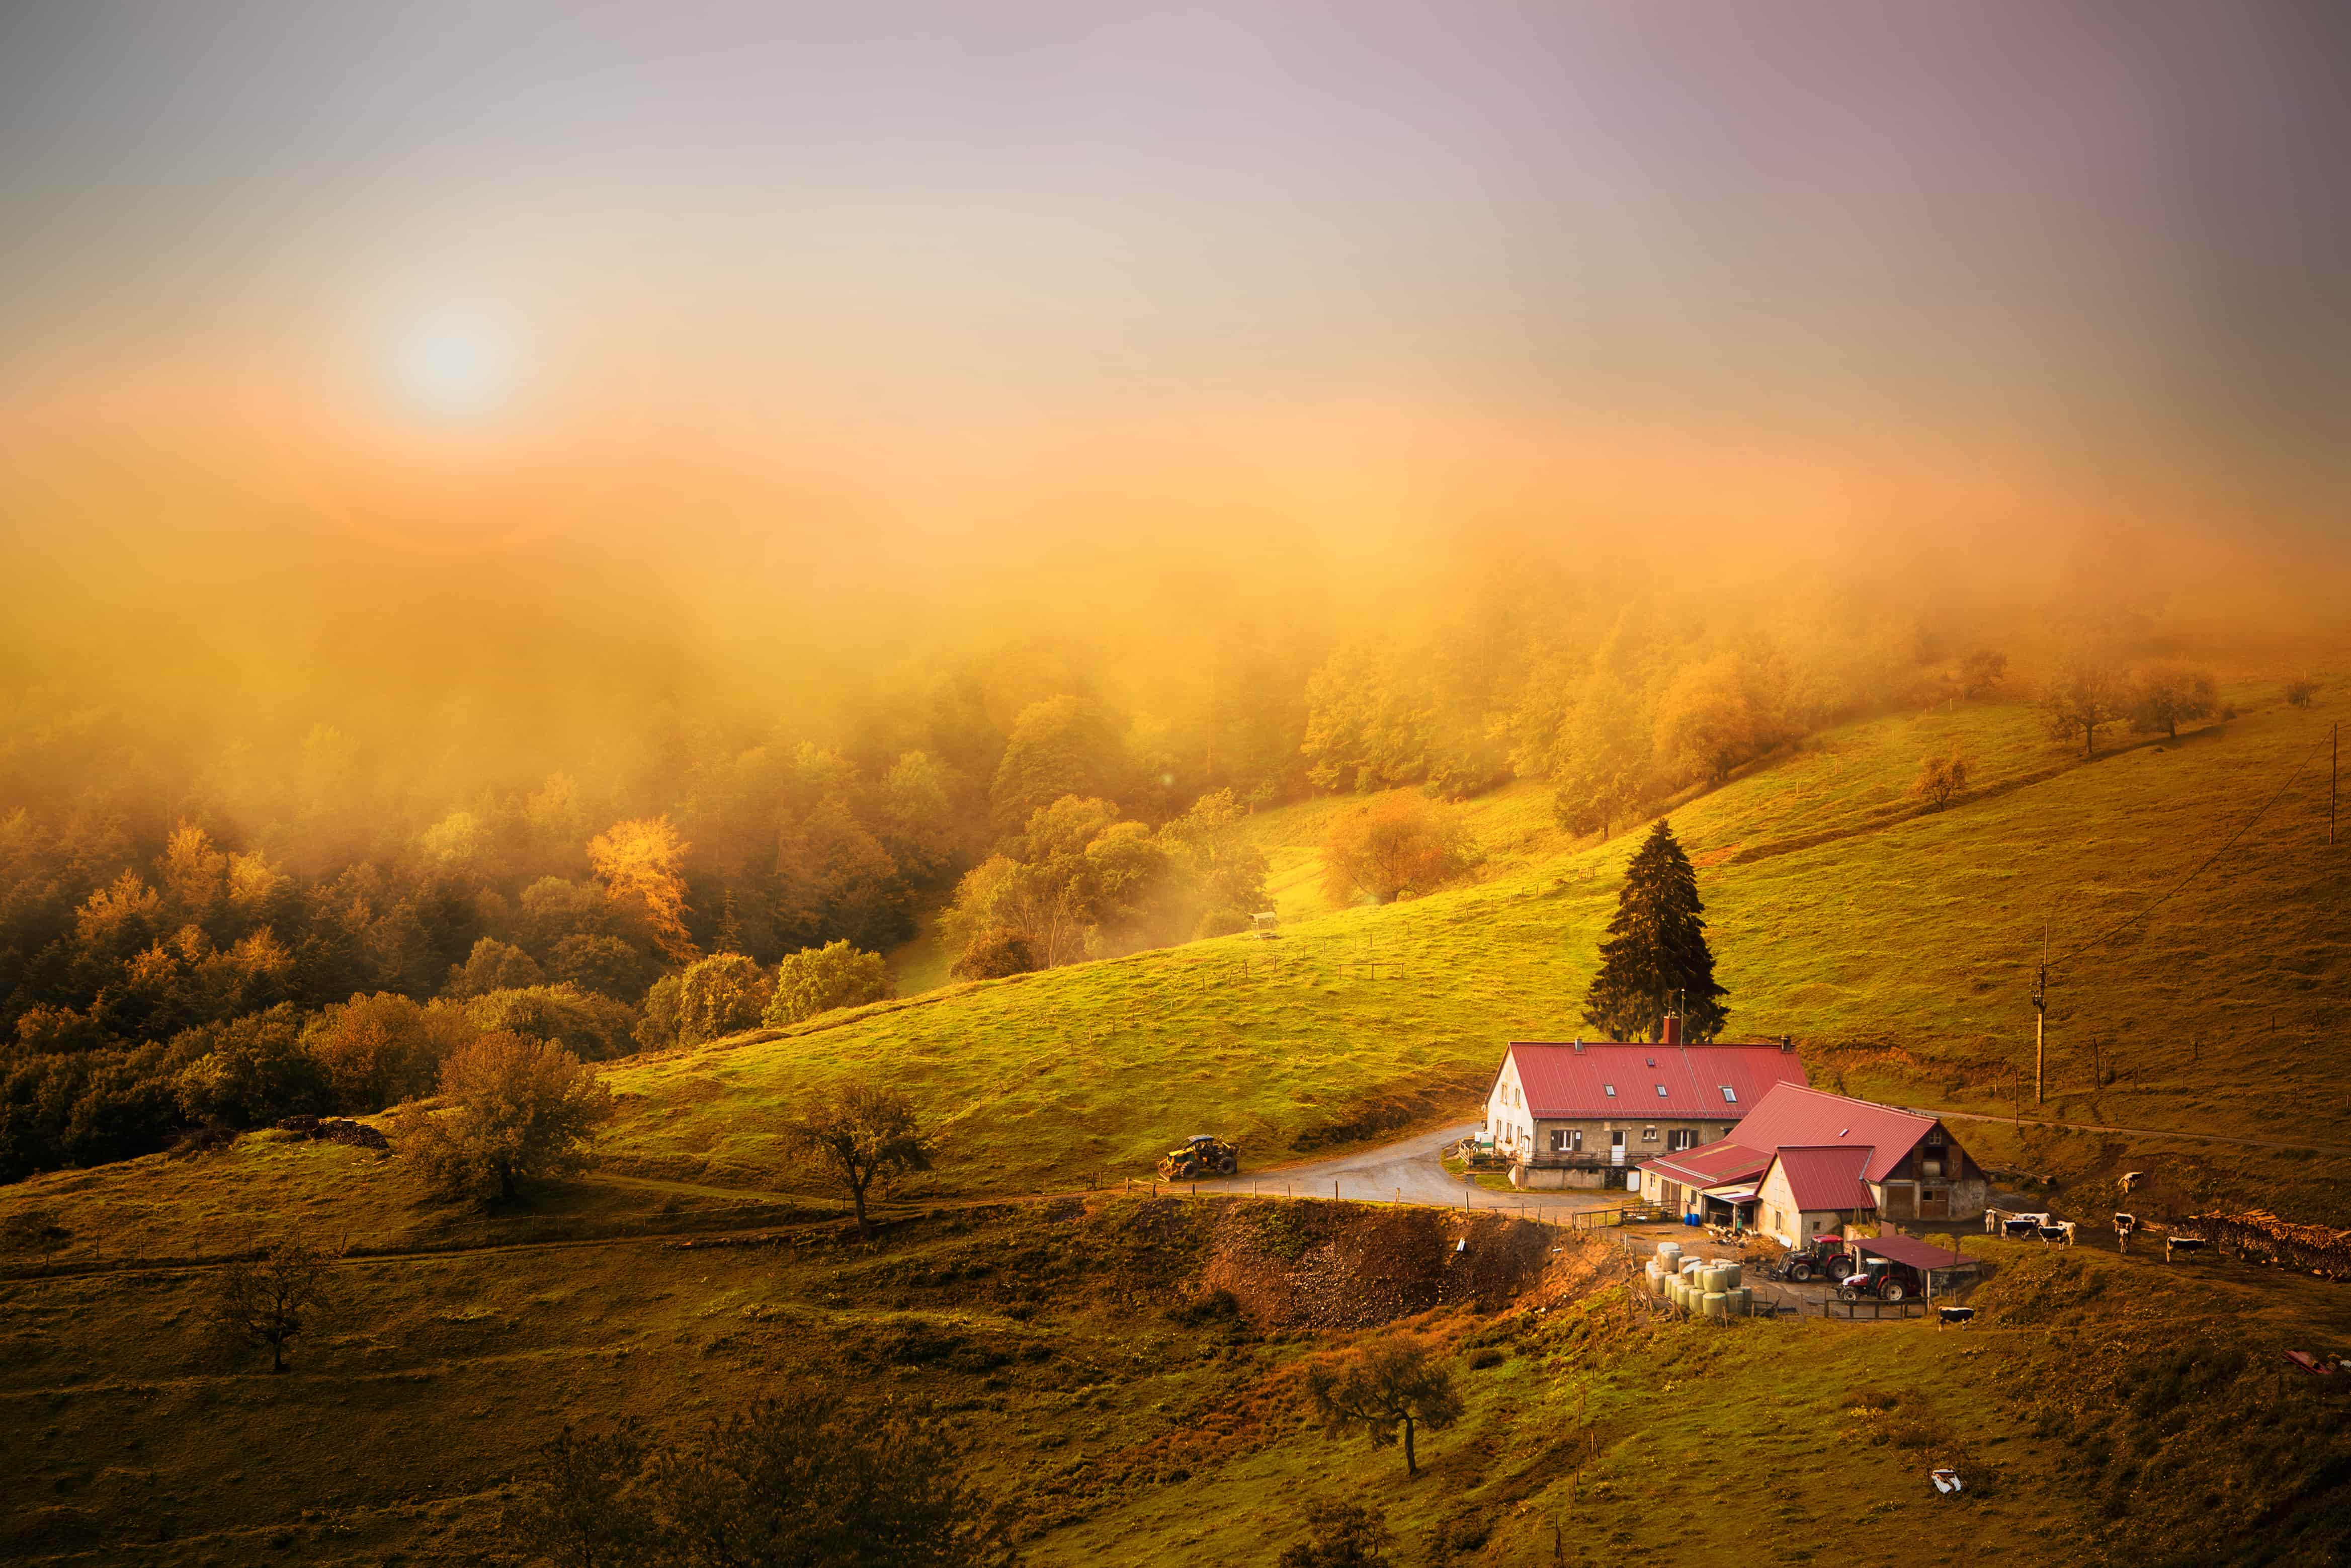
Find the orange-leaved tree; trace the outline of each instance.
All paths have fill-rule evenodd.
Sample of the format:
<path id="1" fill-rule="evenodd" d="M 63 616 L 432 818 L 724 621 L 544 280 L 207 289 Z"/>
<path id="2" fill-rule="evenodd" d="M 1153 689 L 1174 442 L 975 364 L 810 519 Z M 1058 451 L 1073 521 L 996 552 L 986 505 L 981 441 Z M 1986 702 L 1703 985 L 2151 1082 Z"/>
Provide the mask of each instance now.
<path id="1" fill-rule="evenodd" d="M 614 904 L 641 915 L 656 947 L 674 963 L 689 963 L 698 955 L 683 920 L 685 889 L 682 870 L 689 845 L 680 839 L 666 816 L 620 821 L 588 845 L 592 871 Z"/>

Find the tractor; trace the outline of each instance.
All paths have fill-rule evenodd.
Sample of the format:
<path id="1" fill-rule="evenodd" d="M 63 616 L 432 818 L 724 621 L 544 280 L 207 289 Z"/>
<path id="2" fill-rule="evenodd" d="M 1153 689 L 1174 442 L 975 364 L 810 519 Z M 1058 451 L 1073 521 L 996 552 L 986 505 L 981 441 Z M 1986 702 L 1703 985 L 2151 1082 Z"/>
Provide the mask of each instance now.
<path id="1" fill-rule="evenodd" d="M 1922 1293 L 1923 1281 L 1911 1267 L 1874 1254 L 1864 1257 L 1860 1267 L 1840 1282 L 1839 1294 L 1848 1301 L 1871 1297 L 1888 1303 L 1901 1302 L 1907 1297 Z"/>
<path id="2" fill-rule="evenodd" d="M 1238 1169 L 1238 1146 L 1211 1134 L 1194 1134 L 1181 1147 L 1172 1150 L 1158 1163 L 1157 1173 L 1162 1181 L 1177 1181 L 1234 1175 Z"/>
<path id="3" fill-rule="evenodd" d="M 1790 1250 L 1777 1260 L 1771 1270 L 1778 1278 L 1802 1284 L 1819 1277 L 1840 1284 L 1856 1267 L 1841 1237 L 1813 1237 L 1808 1244 Z"/>

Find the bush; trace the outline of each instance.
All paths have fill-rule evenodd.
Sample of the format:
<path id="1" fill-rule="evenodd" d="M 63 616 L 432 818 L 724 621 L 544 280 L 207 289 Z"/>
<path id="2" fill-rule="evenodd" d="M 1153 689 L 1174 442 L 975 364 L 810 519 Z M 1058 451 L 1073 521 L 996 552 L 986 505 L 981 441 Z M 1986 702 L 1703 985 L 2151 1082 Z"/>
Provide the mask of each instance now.
<path id="1" fill-rule="evenodd" d="M 1393 1535 L 1380 1512 L 1359 1504 L 1338 1502 L 1311 1506 L 1306 1513 L 1307 1534 L 1282 1552 L 1277 1568 L 1384 1568 L 1390 1561 L 1386 1551 L 1393 1543 Z"/>
<path id="2" fill-rule="evenodd" d="M 2296 708 L 2309 708 L 2317 689 L 2316 682 L 2307 678 L 2297 678 L 2287 682 L 2284 687 L 2284 698 L 2288 705 Z"/>
<path id="3" fill-rule="evenodd" d="M 582 990 L 568 983 L 490 992 L 465 1004 L 465 1012 L 477 1031 L 511 1033 L 560 1045 L 584 1061 L 607 1060 L 632 1052 L 638 1016 L 634 1009 L 601 993 Z"/>
<path id="4" fill-rule="evenodd" d="M 1349 903 L 1360 894 L 1385 904 L 1404 894 L 1424 894 L 1465 873 L 1474 862 L 1474 849 L 1457 811 L 1416 794 L 1398 791 L 1341 815 L 1332 824 L 1323 844 L 1324 892 L 1336 903 Z"/>
<path id="5" fill-rule="evenodd" d="M 1927 758 L 1910 790 L 1911 797 L 1925 802 L 1930 810 L 1944 810 L 1954 798 L 1966 790 L 1969 775 L 1968 764 L 1962 757 L 1954 752 L 1949 756 Z"/>
<path id="6" fill-rule="evenodd" d="M 779 962 L 773 993 L 761 1020 L 771 1027 L 796 1023 L 833 1009 L 860 1006 L 891 998 L 894 989 L 885 964 L 878 954 L 860 950 L 844 939 L 789 955 Z"/>
<path id="7" fill-rule="evenodd" d="M 1032 972 L 1038 967 L 1028 941 L 1017 933 L 1000 929 L 984 932 L 976 936 L 950 968 L 952 977 L 961 980 L 981 980 Z"/>

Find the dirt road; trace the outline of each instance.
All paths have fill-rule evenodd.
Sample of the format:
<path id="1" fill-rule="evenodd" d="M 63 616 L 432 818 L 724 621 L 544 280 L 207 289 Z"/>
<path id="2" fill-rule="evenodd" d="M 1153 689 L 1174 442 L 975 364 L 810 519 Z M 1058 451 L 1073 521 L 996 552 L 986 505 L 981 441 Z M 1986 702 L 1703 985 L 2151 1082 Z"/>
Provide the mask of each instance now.
<path id="1" fill-rule="evenodd" d="M 2027 1127 L 2051 1127 L 2075 1131 L 2220 1143 L 2255 1148 L 2337 1155 L 2351 1155 L 2351 1148 L 2314 1144 L 2260 1140 L 2233 1135 L 2093 1124 L 2083 1124 L 1911 1107 L 1915 1113 L 1951 1120 L 1987 1122 Z"/>
<path id="2" fill-rule="evenodd" d="M 1242 1176 L 1197 1183 L 1198 1191 L 1333 1197 L 1364 1201 L 1403 1202 L 1460 1207 L 1466 1199 L 1472 1209 L 1541 1209 L 1547 1213 L 1580 1208 L 1615 1207 L 1627 1201 L 1625 1193 L 1574 1190 L 1520 1193 L 1490 1191 L 1445 1171 L 1440 1163 L 1442 1151 L 1479 1129 L 1479 1124 L 1472 1123 L 1420 1133 L 1388 1145 L 1322 1160 L 1258 1171 L 1249 1170 L 1246 1149 Z"/>

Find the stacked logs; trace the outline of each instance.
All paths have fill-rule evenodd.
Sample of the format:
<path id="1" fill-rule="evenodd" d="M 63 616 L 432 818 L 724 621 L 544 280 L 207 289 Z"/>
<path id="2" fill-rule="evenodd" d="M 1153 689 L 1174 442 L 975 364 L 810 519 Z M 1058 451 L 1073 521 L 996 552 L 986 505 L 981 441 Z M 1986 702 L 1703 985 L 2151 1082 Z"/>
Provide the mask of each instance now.
<path id="1" fill-rule="evenodd" d="M 2228 1249 L 2240 1258 L 2306 1271 L 2333 1280 L 2351 1279 L 2351 1231 L 2289 1221 L 2263 1209 L 2231 1215 L 2212 1214 L 2191 1216 L 2179 1228 L 2182 1233 L 2199 1234 L 2213 1246 Z"/>

